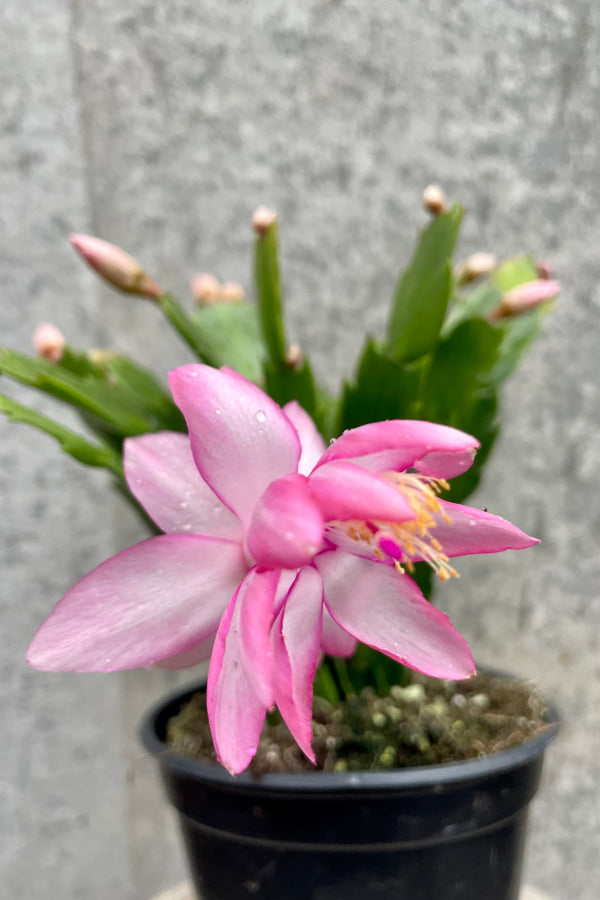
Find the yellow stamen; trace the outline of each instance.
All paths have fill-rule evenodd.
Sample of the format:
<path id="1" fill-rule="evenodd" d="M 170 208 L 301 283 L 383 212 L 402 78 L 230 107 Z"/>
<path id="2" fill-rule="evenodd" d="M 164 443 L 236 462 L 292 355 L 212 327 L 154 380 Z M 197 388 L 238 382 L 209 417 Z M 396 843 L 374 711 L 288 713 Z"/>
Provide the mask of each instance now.
<path id="1" fill-rule="evenodd" d="M 440 519 L 450 524 L 452 520 L 440 502 L 439 495 L 450 487 L 446 479 L 438 479 L 414 473 L 385 472 L 380 476 L 394 487 L 403 495 L 415 517 L 408 521 L 397 523 L 374 521 L 367 522 L 351 521 L 331 523 L 336 529 L 342 529 L 350 539 L 367 547 L 376 558 L 382 560 L 392 555 L 394 551 L 382 551 L 379 541 L 385 539 L 397 545 L 399 558 L 394 560 L 396 570 L 402 574 L 406 571 L 413 574 L 415 561 L 423 560 L 434 570 L 439 580 L 446 581 L 453 577 L 459 577 L 457 571 L 452 567 L 440 541 L 431 533 L 436 527 Z"/>

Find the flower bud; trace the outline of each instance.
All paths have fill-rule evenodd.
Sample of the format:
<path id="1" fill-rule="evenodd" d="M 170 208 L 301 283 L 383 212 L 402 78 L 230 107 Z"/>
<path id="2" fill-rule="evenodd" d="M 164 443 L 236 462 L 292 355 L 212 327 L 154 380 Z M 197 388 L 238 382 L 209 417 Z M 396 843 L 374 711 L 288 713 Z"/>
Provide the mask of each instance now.
<path id="1" fill-rule="evenodd" d="M 221 302 L 232 303 L 239 303 L 244 299 L 245 295 L 243 287 L 239 284 L 235 282 L 226 282 L 221 286 L 219 298 Z"/>
<path id="2" fill-rule="evenodd" d="M 50 323 L 41 323 L 35 330 L 33 336 L 33 344 L 37 354 L 42 357 L 54 363 L 59 362 L 62 358 L 66 342 L 65 338 L 61 331 L 54 325 Z"/>
<path id="3" fill-rule="evenodd" d="M 277 214 L 275 210 L 260 206 L 254 213 L 252 220 L 252 225 L 256 233 L 261 236 L 264 236 L 277 220 Z"/>
<path id="4" fill-rule="evenodd" d="M 560 292 L 560 282 L 553 280 L 545 280 L 541 279 L 519 285 L 505 293 L 502 297 L 500 303 L 490 315 L 489 319 L 497 319 L 522 314 L 555 297 Z"/>
<path id="5" fill-rule="evenodd" d="M 548 261 L 542 260 L 537 262 L 536 266 L 538 274 L 540 279 L 547 280 L 552 279 L 553 275 L 553 269 L 552 264 Z"/>
<path id="6" fill-rule="evenodd" d="M 205 273 L 201 273 L 194 278 L 191 283 L 191 291 L 194 298 L 200 305 L 210 305 L 217 302 L 221 289 L 220 283 L 213 274 Z"/>
<path id="7" fill-rule="evenodd" d="M 435 216 L 437 216 L 443 212 L 447 206 L 446 198 L 442 190 L 438 185 L 431 184 L 425 188 L 422 199 L 423 206 L 425 210 Z"/>
<path id="8" fill-rule="evenodd" d="M 112 285 L 120 290 L 153 299 L 160 297 L 165 292 L 145 272 L 140 264 L 123 250 L 101 239 L 86 235 L 72 235 L 70 239 L 71 243 L 87 263 Z"/>
<path id="9" fill-rule="evenodd" d="M 102 368 L 113 359 L 117 358 L 118 354 L 110 350 L 99 348 L 92 348 L 87 352 L 87 356 L 94 366 Z"/>
<path id="10" fill-rule="evenodd" d="M 458 284 L 467 284 L 479 278 L 489 275 L 497 266 L 497 258 L 494 254 L 483 252 L 479 252 L 473 254 L 456 266 L 454 274 L 456 280 Z"/>
<path id="11" fill-rule="evenodd" d="M 291 343 L 287 349 L 285 363 L 287 368 L 293 370 L 299 369 L 303 361 L 303 354 L 299 345 L 295 343 Z"/>

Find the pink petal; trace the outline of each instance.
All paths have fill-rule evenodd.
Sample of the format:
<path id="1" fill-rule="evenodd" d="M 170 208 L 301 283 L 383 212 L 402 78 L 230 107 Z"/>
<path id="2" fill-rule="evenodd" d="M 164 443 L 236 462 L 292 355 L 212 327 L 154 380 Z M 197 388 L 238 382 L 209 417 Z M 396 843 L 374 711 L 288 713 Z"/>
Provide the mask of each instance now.
<path id="1" fill-rule="evenodd" d="M 259 565 L 272 568 L 295 569 L 310 561 L 323 545 L 323 520 L 318 507 L 312 498 L 307 478 L 301 475 L 291 474 L 279 478 L 271 483 L 255 507 L 247 533 L 248 550 Z"/>
<path id="2" fill-rule="evenodd" d="M 478 509 L 445 501 L 441 501 L 444 512 L 450 518 L 451 522 L 445 522 L 439 513 L 435 515 L 436 525 L 430 534 L 440 542 L 444 554 L 451 557 L 483 553 L 495 553 L 510 549 L 524 549 L 539 543 L 538 539 L 529 536 L 505 519 Z"/>
<path id="3" fill-rule="evenodd" d="M 453 627 L 447 617 L 424 599 L 417 585 L 408 575 L 398 573 L 393 567 L 376 563 L 338 551 L 319 555 L 314 562 L 323 579 L 325 602 L 331 614 L 339 625 L 359 640 L 412 668 L 433 676 L 446 679 L 459 679 L 468 677 L 476 671 L 467 643 Z"/>
<path id="4" fill-rule="evenodd" d="M 273 644 L 275 680 L 275 701 L 290 731 L 302 750 L 313 763 L 315 758 L 312 748 L 312 718 L 313 682 L 320 651 L 320 643 L 323 589 L 321 579 L 314 567 L 305 566 L 300 572 L 289 593 L 284 606 L 274 626 L 272 634 Z"/>
<path id="5" fill-rule="evenodd" d="M 312 470 L 325 450 L 325 443 L 308 413 L 295 401 L 291 401 L 282 408 L 284 412 L 298 433 L 301 446 L 301 453 L 298 469 L 299 474 L 308 475 Z"/>
<path id="6" fill-rule="evenodd" d="M 259 697 L 255 667 L 264 665 L 253 654 L 262 652 L 263 638 L 256 633 L 250 639 L 244 631 L 246 616 L 251 614 L 251 609 L 244 611 L 243 607 L 247 604 L 251 607 L 253 599 L 258 596 L 262 611 L 260 615 L 264 623 L 264 596 L 275 590 L 278 576 L 277 572 L 261 573 L 251 570 L 247 578 L 231 601 L 221 621 L 217 634 L 209 668 L 207 688 L 207 707 L 213 740 L 219 760 L 232 773 L 238 773 L 246 769 L 257 749 L 266 711 L 268 707 Z M 269 666 L 273 663 L 270 646 L 268 652 Z M 260 677 L 264 675 L 263 668 Z"/>
<path id="7" fill-rule="evenodd" d="M 192 457 L 188 435 L 165 431 L 126 439 L 124 446 L 124 462 L 125 474 L 130 490 L 159 528 L 168 533 L 193 533 L 236 540 L 242 540 L 242 529 L 239 521 L 231 511 L 219 500 L 200 475 Z"/>
<path id="8" fill-rule="evenodd" d="M 249 520 L 253 507 L 269 483 L 279 476 L 296 471 L 300 453 L 299 439 L 293 426 L 277 404 L 252 383 L 228 369 L 217 370 L 204 365 L 187 365 L 170 372 L 170 384 L 175 401 L 186 418 L 194 459 L 202 477 L 222 501 L 246 524 Z"/>
<path id="9" fill-rule="evenodd" d="M 321 642 L 321 648 L 326 655 L 348 658 L 352 656 L 355 652 L 357 643 L 356 639 L 337 624 L 331 616 L 326 606 L 324 606 L 323 611 Z"/>
<path id="10" fill-rule="evenodd" d="M 210 658 L 214 642 L 214 634 L 207 638 L 188 650 L 179 653 L 155 663 L 155 667 L 174 671 L 187 669 L 206 661 Z"/>
<path id="11" fill-rule="evenodd" d="M 415 513 L 404 495 L 397 490 L 394 486 L 377 475 L 352 463 L 341 460 L 328 463 L 317 468 L 309 478 L 312 496 L 318 504 L 325 521 L 355 519 L 360 520 L 379 519 L 387 521 L 399 522 L 415 519 Z"/>
<path id="12" fill-rule="evenodd" d="M 273 664 L 270 635 L 271 628 L 274 620 L 274 608 L 280 572 L 276 570 L 260 572 L 252 568 L 240 586 L 238 597 L 241 635 L 240 648 L 240 661 L 252 679 L 257 694 L 266 707 L 270 708 L 274 705 L 273 688 Z"/>
<path id="13" fill-rule="evenodd" d="M 380 472 L 388 470 L 401 471 L 413 467 L 424 474 L 442 478 L 451 478 L 463 473 L 470 467 L 479 444 L 475 438 L 451 427 L 415 420 L 392 420 L 368 424 L 346 432 L 331 444 L 319 461 L 318 466 L 335 459 L 351 459 L 357 464 L 371 471 Z"/>
<path id="14" fill-rule="evenodd" d="M 71 588 L 38 630 L 29 649 L 27 659 L 32 667 L 48 671 L 109 671 L 148 666 L 192 648 L 215 632 L 221 615 L 247 568 L 242 551 L 237 543 L 192 535 L 164 535 L 144 541 L 118 554 L 100 565 Z"/>

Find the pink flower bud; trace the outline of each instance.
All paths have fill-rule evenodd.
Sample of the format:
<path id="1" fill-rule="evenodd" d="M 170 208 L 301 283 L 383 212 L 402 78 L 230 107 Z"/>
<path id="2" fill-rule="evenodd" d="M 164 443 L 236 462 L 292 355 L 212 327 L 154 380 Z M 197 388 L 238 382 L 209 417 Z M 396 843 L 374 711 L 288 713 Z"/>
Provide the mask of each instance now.
<path id="1" fill-rule="evenodd" d="M 479 278 L 489 275 L 497 267 L 497 258 L 494 254 L 483 252 L 479 252 L 473 254 L 457 265 L 454 273 L 456 280 L 459 284 L 467 284 Z"/>
<path id="2" fill-rule="evenodd" d="M 54 363 L 59 362 L 62 358 L 66 342 L 65 338 L 61 331 L 54 325 L 50 323 L 41 323 L 36 329 L 33 335 L 33 345 L 38 355 Z"/>
<path id="3" fill-rule="evenodd" d="M 553 280 L 546 280 L 542 279 L 525 283 L 517 286 L 504 294 L 498 306 L 490 315 L 490 319 L 495 319 L 522 314 L 555 297 L 560 292 L 560 282 Z"/>
<path id="4" fill-rule="evenodd" d="M 443 212 L 447 206 L 446 198 L 442 190 L 438 185 L 431 184 L 425 188 L 422 199 L 423 206 L 425 210 L 435 216 L 437 216 Z"/>
<path id="5" fill-rule="evenodd" d="M 277 220 L 277 214 L 274 210 L 261 206 L 254 213 L 252 221 L 252 225 L 256 233 L 261 236 L 264 236 Z"/>
<path id="6" fill-rule="evenodd" d="M 299 344 L 293 343 L 289 345 L 286 355 L 285 363 L 287 368 L 294 370 L 298 369 L 302 365 L 303 359 L 303 354 Z"/>
<path id="7" fill-rule="evenodd" d="M 537 271 L 540 279 L 548 280 L 552 279 L 553 275 L 553 266 L 549 261 L 539 260 L 536 265 Z"/>
<path id="8" fill-rule="evenodd" d="M 201 273 L 194 278 L 191 283 L 191 291 L 194 298 L 200 305 L 209 305 L 217 302 L 221 289 L 220 283 L 213 274 L 205 273 Z"/>
<path id="9" fill-rule="evenodd" d="M 226 282 L 221 286 L 220 295 L 220 302 L 239 303 L 244 299 L 245 295 L 243 287 L 239 284 L 235 282 Z"/>
<path id="10" fill-rule="evenodd" d="M 145 272 L 140 264 L 123 250 L 101 239 L 86 235 L 71 235 L 70 242 L 88 264 L 106 280 L 120 290 L 153 299 L 160 297 L 165 292 Z"/>

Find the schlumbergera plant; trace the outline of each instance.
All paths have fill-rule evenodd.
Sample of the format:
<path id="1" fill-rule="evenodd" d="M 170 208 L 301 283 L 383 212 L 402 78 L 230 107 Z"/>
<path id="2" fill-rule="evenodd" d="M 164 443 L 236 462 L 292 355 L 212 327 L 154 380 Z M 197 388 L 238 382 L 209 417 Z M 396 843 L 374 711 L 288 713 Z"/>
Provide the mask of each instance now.
<path id="1" fill-rule="evenodd" d="M 37 632 L 27 655 L 31 665 L 42 670 L 108 671 L 153 665 L 182 669 L 210 658 L 206 703 L 217 756 L 231 772 L 242 772 L 255 754 L 266 713 L 276 705 L 298 744 L 310 759 L 313 688 L 329 700 L 374 684 L 380 691 L 407 679 L 406 667 L 443 679 L 470 677 L 475 668 L 466 642 L 429 600 L 432 573 L 443 582 L 456 574 L 451 557 L 529 547 L 537 541 L 496 515 L 461 504 L 476 486 L 499 430 L 499 390 L 539 331 L 549 301 L 559 290 L 547 271 L 523 256 L 499 262 L 489 254 L 478 254 L 453 267 L 452 256 L 463 214 L 459 205 L 447 208 L 431 188 L 425 195 L 433 219 L 421 232 L 414 255 L 398 282 L 384 338 L 367 337 L 354 374 L 335 397 L 318 386 L 306 355 L 286 340 L 275 214 L 262 208 L 254 216 L 256 305 L 246 301 L 240 288 L 205 275 L 195 279 L 196 308 L 187 311 L 123 251 L 94 237 L 74 236 L 71 242 L 89 264 L 117 288 L 151 299 L 201 360 L 170 372 L 170 394 L 153 374 L 117 352 L 74 350 L 53 325 L 39 326 L 35 335 L 37 358 L 2 349 L 0 369 L 5 375 L 58 398 L 80 412 L 88 436 L 78 434 L 7 397 L 0 398 L 1 409 L 13 420 L 34 425 L 57 439 L 64 450 L 80 462 L 109 469 L 121 490 L 154 525 L 156 534 L 101 564 L 69 590 Z"/>

